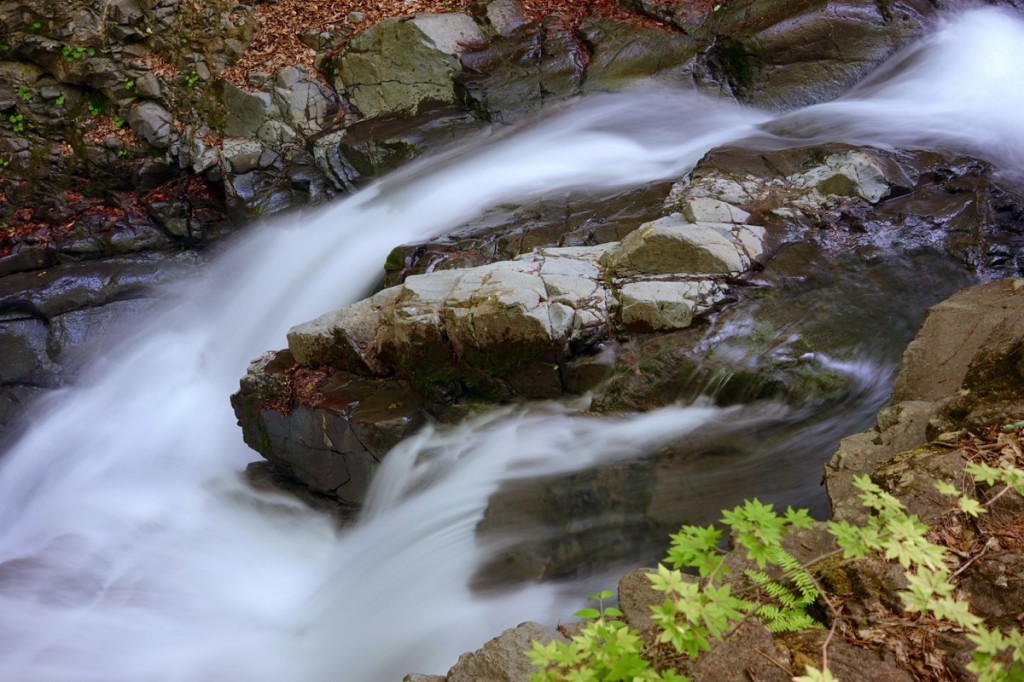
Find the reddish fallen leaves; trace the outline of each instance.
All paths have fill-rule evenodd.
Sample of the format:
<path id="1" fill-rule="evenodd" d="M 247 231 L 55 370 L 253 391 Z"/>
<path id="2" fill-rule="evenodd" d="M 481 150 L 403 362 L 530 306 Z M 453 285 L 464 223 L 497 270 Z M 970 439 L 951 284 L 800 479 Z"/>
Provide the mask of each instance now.
<path id="1" fill-rule="evenodd" d="M 244 85 L 247 74 L 253 71 L 272 73 L 285 66 L 302 65 L 313 71 L 313 62 L 316 52 L 298 39 L 301 34 L 324 31 L 338 32 L 349 31 L 353 35 L 387 18 L 423 12 L 459 12 L 468 9 L 471 0 L 419 0 L 382 2 L 371 0 L 326 0 L 311 3 L 306 0 L 279 0 L 273 4 L 259 4 L 255 10 L 258 28 L 251 44 L 242 59 L 219 76 L 239 85 Z M 355 17 L 352 13 L 358 13 L 362 17 Z M 356 18 L 362 21 L 352 22 Z"/>
<path id="2" fill-rule="evenodd" d="M 327 378 L 328 374 L 326 370 L 312 369 L 295 364 L 284 372 L 285 378 L 285 384 L 280 394 L 265 402 L 266 407 L 285 414 L 289 413 L 297 406 L 315 407 L 323 403 L 324 397 L 320 390 Z"/>
<path id="3" fill-rule="evenodd" d="M 313 71 L 314 50 L 300 41 L 299 36 L 304 33 L 324 31 L 339 32 L 350 31 L 353 36 L 384 19 L 424 12 L 465 12 L 471 4 L 470 0 L 329 0 L 311 3 L 306 0 L 278 0 L 274 3 L 260 4 L 255 9 L 258 28 L 251 44 L 241 59 L 219 76 L 239 85 L 245 85 L 247 74 L 254 71 L 272 73 L 287 65 L 302 65 Z M 584 16 L 590 14 L 628 23 L 650 26 L 661 26 L 656 22 L 622 8 L 618 0 L 519 0 L 520 9 L 528 20 L 536 22 L 550 16 L 567 29 L 574 28 Z M 699 16 L 710 12 L 715 4 L 714 0 L 691 0 L 693 16 Z M 680 4 L 669 0 L 660 0 L 653 4 Z"/>

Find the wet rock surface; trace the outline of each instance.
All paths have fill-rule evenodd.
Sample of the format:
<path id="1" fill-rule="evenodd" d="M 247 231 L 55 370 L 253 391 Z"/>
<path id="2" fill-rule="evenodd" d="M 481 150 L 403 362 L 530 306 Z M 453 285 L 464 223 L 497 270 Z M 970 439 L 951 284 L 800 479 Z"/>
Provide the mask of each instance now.
<path id="1" fill-rule="evenodd" d="M 25 415 L 33 399 L 72 380 L 88 357 L 84 349 L 102 349 L 105 342 L 117 339 L 128 331 L 133 319 L 144 314 L 154 306 L 154 289 L 182 280 L 199 267 L 193 257 L 156 254 L 84 262 L 38 273 L 20 273 L 0 279 L 0 401 L 0 428 L 8 427 Z"/>
<path id="2" fill-rule="evenodd" d="M 299 367 L 401 384 L 418 396 L 423 411 L 439 416 L 456 401 L 545 398 L 593 390 L 594 411 L 643 410 L 707 394 L 726 404 L 762 399 L 840 403 L 865 389 L 853 362 L 864 347 L 894 362 L 923 314 L 920 295 L 906 296 L 926 283 L 935 301 L 976 277 L 1018 273 L 1017 259 L 1002 257 L 1008 243 L 1017 251 L 1020 199 L 994 182 L 989 168 L 976 160 L 928 153 L 827 145 L 775 152 L 714 150 L 668 192 L 659 218 L 641 223 L 632 208 L 589 233 L 627 231 L 622 239 L 592 246 L 540 247 L 502 261 L 527 241 L 498 252 L 505 216 L 496 229 L 486 222 L 468 236 L 449 235 L 430 243 L 398 249 L 390 256 L 391 278 L 401 282 L 371 298 L 291 330 L 289 348 Z M 322 429 L 303 412 L 272 416 L 243 384 L 242 399 L 255 406 L 239 415 L 247 432 L 270 418 L 274 437 L 248 438 L 263 453 L 295 449 L 282 443 L 320 443 Z M 567 241 L 563 226 L 588 225 L 589 204 L 571 202 L 582 214 L 558 220 L 558 229 L 523 227 L 529 239 Z M 322 492 L 336 489 L 338 476 L 325 474 L 314 487 Z M 844 302 L 845 314 L 828 309 L 832 299 Z M 865 296 L 864 305 L 849 306 L 851 297 Z M 489 254 L 475 248 L 490 239 Z"/>
<path id="3" fill-rule="evenodd" d="M 238 75 L 229 71 L 260 32 L 253 3 L 220 1 L 199 4 L 116 2 L 99 13 L 91 4 L 75 0 L 58 6 L 37 2 L 1 4 L 3 56 L 0 66 L 0 157 L 4 162 L 0 207 L 0 276 L 121 255 L 201 248 L 249 221 L 344 194 L 418 156 L 441 149 L 483 125 L 516 123 L 550 105 L 581 95 L 623 88 L 642 77 L 718 91 L 755 103 L 784 107 L 831 97 L 914 36 L 945 2 L 808 2 L 785 5 L 758 0 L 729 2 L 710 14 L 694 13 L 687 3 L 625 3 L 636 14 L 655 16 L 669 28 L 627 25 L 590 15 L 569 31 L 552 21 L 529 24 L 513 2 L 475 2 L 469 14 L 419 15 L 387 20 L 354 37 L 346 23 L 302 35 L 313 62 Z M 629 230 L 653 218 L 641 194 L 570 199 L 572 217 L 563 222 L 553 206 L 522 207 L 486 217 L 449 241 L 401 248 L 389 264 L 390 282 L 433 268 L 484 264 L 521 255 L 538 246 L 583 246 L 621 240 Z M 661 311 L 678 326 L 688 313 L 666 301 L 677 294 L 660 287 L 661 304 L 635 306 L 626 316 L 637 328 L 666 329 Z M 1013 243 L 1007 242 L 971 257 L 1017 259 Z M 845 28 L 824 39 L 829 21 Z M 498 227 L 501 221 L 527 223 L 513 230 Z M 494 231 L 480 231 L 489 220 Z"/>

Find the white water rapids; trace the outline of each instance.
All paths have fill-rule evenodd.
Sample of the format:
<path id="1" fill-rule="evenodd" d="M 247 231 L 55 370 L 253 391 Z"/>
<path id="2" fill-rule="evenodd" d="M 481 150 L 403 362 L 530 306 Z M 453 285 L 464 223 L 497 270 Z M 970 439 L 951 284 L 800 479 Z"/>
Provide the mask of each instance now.
<path id="1" fill-rule="evenodd" d="M 586 418 L 559 406 L 501 410 L 455 428 L 426 431 L 395 449 L 379 473 L 370 510 L 360 523 L 338 534 L 328 522 L 291 504 L 247 490 L 237 474 L 254 455 L 244 447 L 228 401 L 249 361 L 267 349 L 282 347 L 288 327 L 360 298 L 373 284 L 390 247 L 431 236 L 472 218 L 488 207 L 564 187 L 633 185 L 683 175 L 709 148 L 737 139 L 778 146 L 822 139 L 949 148 L 981 154 L 1014 174 L 1024 163 L 1024 23 L 1000 11 L 981 10 L 953 18 L 847 98 L 777 117 L 686 92 L 660 90 L 594 98 L 510 134 L 493 134 L 441 159 L 420 162 L 350 198 L 280 223 L 252 228 L 196 281 L 164 292 L 168 303 L 116 349 L 98 349 L 91 368 L 76 386 L 48 399 L 26 435 L 0 459 L 0 679 L 4 682 L 397 682 L 407 671 L 444 672 L 462 651 L 472 650 L 505 628 L 527 619 L 554 621 L 575 611 L 552 586 L 527 586 L 505 595 L 474 595 L 466 585 L 487 556 L 473 535 L 489 496 L 503 480 L 584 469 L 601 462 L 642 455 L 657 445 L 724 416 L 719 408 L 673 407 L 621 420 Z"/>

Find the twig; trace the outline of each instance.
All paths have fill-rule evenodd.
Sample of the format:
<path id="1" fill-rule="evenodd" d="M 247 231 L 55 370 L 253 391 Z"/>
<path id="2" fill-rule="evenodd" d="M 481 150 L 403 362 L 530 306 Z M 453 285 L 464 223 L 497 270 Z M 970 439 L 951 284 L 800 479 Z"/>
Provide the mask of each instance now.
<path id="1" fill-rule="evenodd" d="M 828 647 L 835 633 L 839 620 L 838 618 L 834 618 L 832 625 L 826 638 L 822 645 L 822 670 L 824 671 L 828 670 Z"/>
<path id="2" fill-rule="evenodd" d="M 766 659 L 770 663 L 778 668 L 788 676 L 793 678 L 794 674 L 793 671 L 760 649 L 754 649 L 754 652 Z"/>
<path id="3" fill-rule="evenodd" d="M 966 562 L 955 572 L 949 578 L 950 581 L 958 576 L 985 554 L 990 547 L 991 538 L 982 548 L 979 553 Z"/>
<path id="4" fill-rule="evenodd" d="M 984 503 L 985 506 L 988 507 L 1005 494 L 1012 489 L 1010 485 L 1006 485 L 1001 491 L 991 498 Z"/>

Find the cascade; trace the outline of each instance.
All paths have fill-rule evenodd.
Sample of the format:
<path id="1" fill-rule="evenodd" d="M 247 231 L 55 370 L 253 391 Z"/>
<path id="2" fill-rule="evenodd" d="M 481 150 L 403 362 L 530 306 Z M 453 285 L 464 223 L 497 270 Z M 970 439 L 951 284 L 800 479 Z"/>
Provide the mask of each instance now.
<path id="1" fill-rule="evenodd" d="M 249 361 L 267 349 L 281 347 L 288 327 L 359 299 L 370 290 L 390 247 L 440 233 L 503 201 L 516 201 L 560 188 L 629 186 L 682 176 L 707 150 L 728 142 L 772 149 L 824 140 L 948 149 L 978 154 L 1014 176 L 1024 165 L 1024 23 L 993 9 L 955 16 L 841 100 L 775 116 L 687 91 L 650 88 L 590 98 L 511 131 L 492 131 L 447 154 L 418 162 L 343 201 L 248 229 L 196 281 L 164 291 L 161 310 L 123 334 L 114 348 L 95 349 L 91 365 L 76 384 L 45 399 L 30 430 L 0 458 L 0 679 L 16 682 L 396 681 L 409 671 L 443 672 L 456 658 L 505 628 L 527 619 L 556 621 L 578 608 L 580 586 L 532 585 L 501 594 L 476 594 L 467 583 L 488 556 L 473 534 L 490 494 L 505 480 L 567 473 L 648 453 L 658 445 L 710 424 L 751 425 L 722 407 L 676 406 L 629 418 L 598 419 L 559 404 L 499 409 L 456 426 L 428 428 L 395 449 L 381 469 L 364 519 L 342 531 L 293 502 L 247 489 L 238 474 L 255 455 L 245 448 L 227 401 Z M 860 418 L 875 412 L 886 393 L 884 385 L 864 398 Z M 834 444 L 844 423 L 840 414 L 813 445 Z M 865 385 L 873 385 L 890 369 L 866 363 Z M 763 459 L 749 490 L 772 467 Z M 812 473 L 801 489 L 817 488 L 818 476 Z"/>

